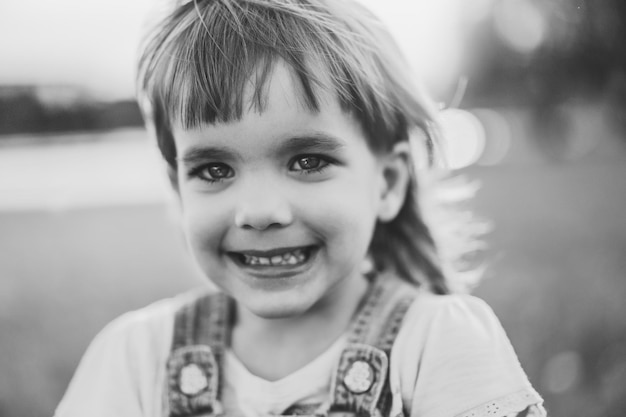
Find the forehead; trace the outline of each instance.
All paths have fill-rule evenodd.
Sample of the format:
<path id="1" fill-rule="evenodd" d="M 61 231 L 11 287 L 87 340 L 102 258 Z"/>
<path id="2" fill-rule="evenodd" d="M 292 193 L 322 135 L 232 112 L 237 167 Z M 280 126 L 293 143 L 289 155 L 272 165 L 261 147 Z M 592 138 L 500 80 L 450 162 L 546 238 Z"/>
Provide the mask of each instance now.
<path id="1" fill-rule="evenodd" d="M 307 62 L 307 71 L 315 75 L 307 77 L 297 71 L 293 66 L 281 59 L 277 59 L 268 64 L 256 66 L 244 86 L 241 96 L 244 113 L 254 111 L 263 114 L 271 104 L 275 106 L 280 102 L 285 102 L 290 106 L 297 106 L 299 110 L 315 113 L 319 111 L 321 106 L 329 106 L 336 107 L 340 106 L 336 90 L 326 69 L 321 65 L 311 62 Z"/>
<path id="2" fill-rule="evenodd" d="M 244 116 L 254 113 L 261 115 L 277 106 L 296 107 L 303 112 L 316 113 L 318 109 L 312 108 L 307 101 L 302 83 L 298 80 L 294 69 L 280 59 L 268 68 L 255 68 L 253 74 L 246 83 L 242 92 L 243 112 Z M 323 88 L 317 87 L 316 94 L 322 103 L 333 105 L 336 99 Z M 270 72 L 265 77 L 258 74 L 265 69 Z"/>
<path id="3" fill-rule="evenodd" d="M 241 118 L 227 121 L 201 125 L 197 127 L 185 128 L 180 125 L 174 127 L 174 137 L 179 153 L 182 157 L 187 150 L 201 146 L 215 146 L 231 148 L 237 148 L 246 153 L 265 152 L 268 147 L 279 146 L 281 142 L 295 138 L 310 137 L 323 137 L 335 140 L 340 147 L 350 143 L 360 146 L 367 146 L 361 125 L 351 114 L 343 110 L 337 98 L 330 93 L 320 89 L 318 96 L 318 109 L 311 109 L 303 97 L 302 86 L 286 64 L 277 63 L 264 84 L 262 106 L 254 106 L 257 89 L 252 78 L 243 94 L 244 106 Z"/>
<path id="4" fill-rule="evenodd" d="M 302 112 L 317 113 L 321 106 L 334 107 L 340 106 L 337 94 L 325 69 L 315 64 L 307 65 L 316 73 L 314 79 L 309 79 L 300 74 L 291 65 L 280 59 L 270 61 L 260 60 L 252 70 L 247 73 L 246 78 L 239 87 L 225 75 L 223 79 L 225 91 L 221 92 L 212 89 L 199 95 L 195 89 L 189 90 L 183 87 L 182 91 L 187 91 L 188 97 L 181 106 L 182 112 L 170 112 L 170 124 L 174 130 L 191 129 L 199 125 L 212 126 L 238 121 L 255 113 L 261 115 L 267 113 L 270 107 L 296 108 Z M 192 105 L 194 112 L 206 114 L 189 117 L 189 112 L 183 108 Z M 202 102 L 204 97 L 212 103 Z M 216 108 L 215 102 L 222 102 Z M 231 71 L 244 71 L 232 68 Z"/>

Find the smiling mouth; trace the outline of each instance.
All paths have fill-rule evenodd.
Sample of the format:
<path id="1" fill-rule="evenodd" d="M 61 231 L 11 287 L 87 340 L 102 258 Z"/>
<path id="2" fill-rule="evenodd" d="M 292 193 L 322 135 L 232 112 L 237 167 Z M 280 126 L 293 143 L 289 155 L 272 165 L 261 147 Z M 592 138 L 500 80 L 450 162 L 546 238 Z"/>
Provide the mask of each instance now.
<path id="1" fill-rule="evenodd" d="M 242 265 L 254 267 L 266 267 L 287 266 L 289 267 L 298 266 L 307 262 L 311 256 L 314 247 L 303 247 L 299 248 L 279 249 L 266 252 L 257 251 L 235 252 L 230 252 L 229 255 Z"/>

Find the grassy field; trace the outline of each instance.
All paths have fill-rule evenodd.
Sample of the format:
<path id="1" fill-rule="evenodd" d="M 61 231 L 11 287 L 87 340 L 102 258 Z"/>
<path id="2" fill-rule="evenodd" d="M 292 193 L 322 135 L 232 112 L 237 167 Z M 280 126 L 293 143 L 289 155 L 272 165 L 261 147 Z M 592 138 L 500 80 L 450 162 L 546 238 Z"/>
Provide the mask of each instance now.
<path id="1" fill-rule="evenodd" d="M 474 204 L 480 214 L 493 220 L 495 227 L 489 238 L 491 266 L 477 294 L 488 301 L 501 319 L 534 385 L 544 396 L 552 416 L 623 417 L 626 413 L 626 218 L 626 165 L 622 163 L 581 163 L 531 167 L 478 168 L 466 173 L 483 184 Z M 122 312 L 203 283 L 189 262 L 179 232 L 168 208 L 159 204 L 69 210 L 0 213 L 0 403 L 0 417 L 30 417 L 50 415 L 62 395 L 78 361 L 89 341 L 103 325 Z"/>

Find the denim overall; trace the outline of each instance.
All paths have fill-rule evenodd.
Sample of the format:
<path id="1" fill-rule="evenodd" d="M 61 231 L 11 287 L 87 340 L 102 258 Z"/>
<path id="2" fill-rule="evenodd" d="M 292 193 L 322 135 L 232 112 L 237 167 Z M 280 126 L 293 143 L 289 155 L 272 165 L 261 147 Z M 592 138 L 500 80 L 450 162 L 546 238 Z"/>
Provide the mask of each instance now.
<path id="1" fill-rule="evenodd" d="M 416 295 L 415 288 L 386 273 L 373 279 L 367 294 L 349 329 L 348 341 L 333 375 L 330 393 L 330 406 L 327 411 L 321 412 L 296 405 L 285 411 L 283 415 L 331 417 L 390 417 L 392 397 L 389 385 L 389 361 L 391 349 L 402 323 L 405 314 Z M 224 352 L 228 345 L 231 320 L 234 304 L 226 295 L 218 293 L 202 296 L 181 308 L 176 314 L 172 348 L 167 364 L 167 381 L 164 395 L 170 417 L 216 416 L 225 415 L 221 402 L 222 366 Z"/>

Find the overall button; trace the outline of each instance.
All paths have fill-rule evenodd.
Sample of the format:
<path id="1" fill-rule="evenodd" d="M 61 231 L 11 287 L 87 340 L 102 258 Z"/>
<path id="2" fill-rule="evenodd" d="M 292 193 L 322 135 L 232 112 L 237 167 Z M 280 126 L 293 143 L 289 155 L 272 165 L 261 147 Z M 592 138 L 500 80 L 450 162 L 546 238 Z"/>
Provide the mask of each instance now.
<path id="1" fill-rule="evenodd" d="M 361 394 L 366 392 L 370 389 L 374 382 L 374 371 L 368 362 L 361 360 L 355 360 L 350 366 L 343 380 L 344 385 L 354 394 Z"/>
<path id="2" fill-rule="evenodd" d="M 192 396 L 196 395 L 207 388 L 209 384 L 208 379 L 205 373 L 197 364 L 192 363 L 184 366 L 181 370 L 179 376 L 179 388 L 182 393 L 188 396 Z"/>

